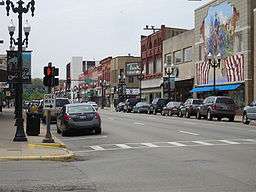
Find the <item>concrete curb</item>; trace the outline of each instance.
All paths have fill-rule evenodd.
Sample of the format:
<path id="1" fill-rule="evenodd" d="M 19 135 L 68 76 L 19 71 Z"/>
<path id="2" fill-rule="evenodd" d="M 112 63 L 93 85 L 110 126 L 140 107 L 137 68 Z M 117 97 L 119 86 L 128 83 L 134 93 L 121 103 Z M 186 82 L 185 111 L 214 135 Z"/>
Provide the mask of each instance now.
<path id="1" fill-rule="evenodd" d="M 10 156 L 0 157 L 0 161 L 7 161 L 5 160 L 12 161 L 19 161 L 23 160 L 28 161 L 34 160 L 49 161 L 63 161 L 74 160 L 75 158 L 75 157 L 74 153 L 66 149 L 62 149 L 64 150 L 68 153 L 64 155 L 44 155 L 38 156 L 40 155 L 30 156 L 32 155 L 24 156 Z"/>
<path id="2" fill-rule="evenodd" d="M 35 144 L 31 143 L 27 145 L 30 147 L 42 147 L 57 148 L 67 148 L 65 144 L 61 143 L 45 143 Z"/>

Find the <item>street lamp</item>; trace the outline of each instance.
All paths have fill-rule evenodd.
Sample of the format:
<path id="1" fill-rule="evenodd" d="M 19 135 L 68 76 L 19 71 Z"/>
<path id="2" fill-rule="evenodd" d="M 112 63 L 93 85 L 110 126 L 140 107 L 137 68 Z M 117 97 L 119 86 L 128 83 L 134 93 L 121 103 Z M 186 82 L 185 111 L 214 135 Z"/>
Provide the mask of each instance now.
<path id="1" fill-rule="evenodd" d="M 119 84 L 118 85 L 119 99 L 120 102 L 120 96 L 122 99 L 123 100 L 125 95 L 123 94 L 127 92 L 125 90 L 126 82 L 125 84 L 126 76 L 123 74 L 119 74 L 121 75 L 118 75 Z"/>
<path id="2" fill-rule="evenodd" d="M 107 84 L 106 80 L 100 80 L 101 92 L 102 99 L 101 100 L 101 109 L 104 109 L 104 105 L 105 95 L 105 88 Z"/>
<path id="3" fill-rule="evenodd" d="M 170 68 L 167 63 L 165 64 L 164 65 L 165 73 L 168 77 L 168 100 L 170 100 L 171 96 L 171 89 L 170 78 L 172 74 L 172 70 L 171 72 Z M 171 68 L 175 67 L 173 66 L 175 65 L 171 64 Z"/>
<path id="4" fill-rule="evenodd" d="M 213 92 L 215 96 L 216 94 L 216 69 L 217 67 L 220 68 L 221 56 L 221 55 L 219 52 L 216 57 L 216 58 L 209 52 L 208 56 L 209 66 L 209 67 L 213 67 L 214 70 L 213 77 L 214 75 L 213 79 L 214 77 L 213 88 Z"/>
<path id="5" fill-rule="evenodd" d="M 13 141 L 18 142 L 22 142 L 27 141 L 27 139 L 24 130 L 24 122 L 22 112 L 22 105 L 23 101 L 22 97 L 23 93 L 23 86 L 22 79 L 23 69 L 22 48 L 25 43 L 26 47 L 28 44 L 28 36 L 30 31 L 30 27 L 27 25 L 24 26 L 24 30 L 26 38 L 23 40 L 22 22 L 23 14 L 28 13 L 31 9 L 32 17 L 34 16 L 35 6 L 35 0 L 31 0 L 26 6 L 23 6 L 24 2 L 20 0 L 17 2 L 18 7 L 15 7 L 14 3 L 10 0 L 6 0 L 6 7 L 7 15 L 8 17 L 11 9 L 13 12 L 18 14 L 18 39 L 17 43 L 13 37 L 15 29 L 14 25 L 8 27 L 9 33 L 11 37 L 11 48 L 13 44 L 18 46 L 18 55 L 17 78 L 15 87 L 16 91 L 16 110 L 15 108 L 16 116 L 16 120 L 15 124 L 17 127 L 15 136 Z"/>
<path id="6" fill-rule="evenodd" d="M 139 92 L 140 102 L 142 99 L 142 80 L 144 79 L 143 68 L 142 63 L 140 66 L 140 71 L 138 71 L 139 75 L 138 73 L 137 77 L 140 83 L 139 86 Z"/>

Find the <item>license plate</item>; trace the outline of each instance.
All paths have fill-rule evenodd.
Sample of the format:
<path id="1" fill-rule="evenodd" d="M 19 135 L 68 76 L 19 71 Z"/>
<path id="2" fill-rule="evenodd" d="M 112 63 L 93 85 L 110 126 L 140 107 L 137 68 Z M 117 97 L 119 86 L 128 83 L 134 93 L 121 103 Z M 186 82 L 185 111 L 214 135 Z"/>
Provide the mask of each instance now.
<path id="1" fill-rule="evenodd" d="M 79 118 L 82 120 L 86 120 L 87 118 L 87 116 L 83 116 Z"/>

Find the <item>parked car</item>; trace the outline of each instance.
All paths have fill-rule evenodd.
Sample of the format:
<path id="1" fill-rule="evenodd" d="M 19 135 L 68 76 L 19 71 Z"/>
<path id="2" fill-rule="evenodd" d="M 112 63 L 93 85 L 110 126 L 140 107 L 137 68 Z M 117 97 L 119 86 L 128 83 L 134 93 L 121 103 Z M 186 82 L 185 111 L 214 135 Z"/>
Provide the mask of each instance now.
<path id="1" fill-rule="evenodd" d="M 149 109 L 148 114 L 152 114 L 152 112 L 155 116 L 157 113 L 161 113 L 163 109 L 166 105 L 168 101 L 167 99 L 159 98 L 155 98 L 152 102 Z"/>
<path id="2" fill-rule="evenodd" d="M 68 104 L 70 104 L 70 102 L 68 98 L 56 98 L 56 108 L 51 110 L 51 122 L 56 122 L 57 120 L 57 116 L 58 112 L 62 109 L 62 107 Z M 42 121 L 44 122 L 42 123 L 46 123 L 46 111 L 44 111 L 43 117 Z"/>
<path id="3" fill-rule="evenodd" d="M 219 122 L 223 118 L 228 118 L 230 122 L 234 121 L 234 120 L 236 113 L 236 112 L 239 108 L 235 103 L 233 99 L 229 97 L 221 96 L 212 96 L 206 98 L 203 103 L 199 108 L 198 106 L 197 115 L 197 119 L 201 119 L 201 117 L 204 117 L 208 119 L 206 120 L 212 120 L 213 118 L 217 118 Z"/>
<path id="4" fill-rule="evenodd" d="M 133 112 L 136 113 L 147 113 L 150 107 L 150 105 L 148 103 L 144 102 L 138 102 L 133 108 Z"/>
<path id="5" fill-rule="evenodd" d="M 128 113 L 132 111 L 134 106 L 139 102 L 139 99 L 135 98 L 131 98 L 129 99 L 128 99 L 125 101 L 124 112 L 127 112 Z"/>
<path id="6" fill-rule="evenodd" d="M 161 114 L 164 116 L 169 115 L 167 116 L 178 115 L 179 110 L 178 110 L 179 108 L 182 104 L 182 102 L 178 102 L 172 101 L 168 103 L 167 104 L 163 109 Z"/>
<path id="7" fill-rule="evenodd" d="M 77 132 L 84 131 L 94 131 L 96 135 L 97 134 L 101 134 L 102 130 L 101 125 L 101 119 L 99 114 L 93 106 L 89 104 L 84 103 L 81 103 L 77 104 L 69 104 L 64 106 L 58 114 L 57 121 L 57 131 L 60 135 L 60 133 L 64 136 L 68 133 L 74 132 L 79 131 Z"/>
<path id="8" fill-rule="evenodd" d="M 115 108 L 116 112 L 120 112 L 124 111 L 125 103 L 124 102 L 120 102 L 116 107 L 116 110 Z"/>
<path id="9" fill-rule="evenodd" d="M 89 104 L 93 106 L 96 110 L 98 110 L 98 106 L 96 102 L 90 101 L 86 103 Z"/>
<path id="10" fill-rule="evenodd" d="M 187 99 L 184 104 L 180 106 L 178 114 L 179 117 L 183 117 L 184 116 L 188 118 L 190 118 L 192 116 L 196 116 L 198 107 L 203 103 L 203 100 L 197 99 Z"/>
<path id="11" fill-rule="evenodd" d="M 249 124 L 251 120 L 256 120 L 256 100 L 254 101 L 249 105 L 247 106 L 243 109 L 243 113 L 242 122 L 245 124 Z"/>

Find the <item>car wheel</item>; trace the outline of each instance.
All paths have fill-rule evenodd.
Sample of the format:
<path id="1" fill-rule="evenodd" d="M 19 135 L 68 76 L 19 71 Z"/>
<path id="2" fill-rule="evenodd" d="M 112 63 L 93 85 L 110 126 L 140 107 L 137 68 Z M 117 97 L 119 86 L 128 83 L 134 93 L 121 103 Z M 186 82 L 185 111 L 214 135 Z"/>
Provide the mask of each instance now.
<path id="1" fill-rule="evenodd" d="M 157 114 L 156 109 L 153 110 L 153 111 L 154 116 L 155 115 Z"/>
<path id="2" fill-rule="evenodd" d="M 223 119 L 220 117 L 218 117 L 217 120 L 220 121 Z"/>
<path id="3" fill-rule="evenodd" d="M 196 117 L 199 121 L 201 119 L 201 115 L 199 110 L 198 109 L 196 116 Z"/>
<path id="4" fill-rule="evenodd" d="M 161 113 L 162 116 L 165 116 L 165 114 L 163 110 Z"/>
<path id="5" fill-rule="evenodd" d="M 235 118 L 235 116 L 230 116 L 229 118 L 229 122 L 233 122 Z"/>
<path id="6" fill-rule="evenodd" d="M 207 119 L 208 121 L 212 121 L 213 118 L 210 110 L 208 110 L 207 113 Z"/>
<path id="7" fill-rule="evenodd" d="M 186 118 L 190 118 L 190 115 L 188 111 L 186 109 Z"/>
<path id="8" fill-rule="evenodd" d="M 67 131 L 62 131 L 61 133 L 62 137 L 64 137 L 68 135 Z"/>
<path id="9" fill-rule="evenodd" d="M 243 123 L 248 125 L 250 122 L 248 119 L 247 114 L 245 111 L 242 117 L 242 121 Z"/>
<path id="10" fill-rule="evenodd" d="M 173 115 L 171 111 L 169 111 L 168 114 L 170 116 L 172 116 Z"/>
<path id="11" fill-rule="evenodd" d="M 95 134 L 101 134 L 102 132 L 102 131 L 101 127 L 95 129 Z"/>
<path id="12" fill-rule="evenodd" d="M 183 117 L 183 115 L 181 111 L 179 111 L 178 115 L 179 117 Z"/>

